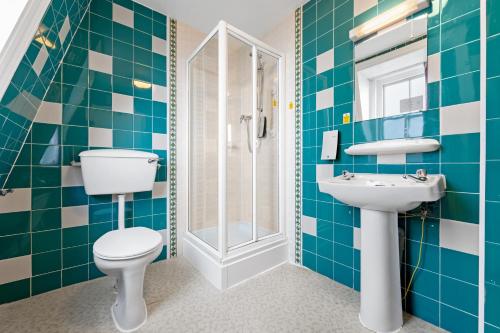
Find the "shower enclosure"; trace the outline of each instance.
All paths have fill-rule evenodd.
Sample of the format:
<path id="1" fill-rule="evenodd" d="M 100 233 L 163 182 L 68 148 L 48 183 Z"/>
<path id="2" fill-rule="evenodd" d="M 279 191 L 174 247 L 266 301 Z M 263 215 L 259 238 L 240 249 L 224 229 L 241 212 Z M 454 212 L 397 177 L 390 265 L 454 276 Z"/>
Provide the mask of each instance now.
<path id="1" fill-rule="evenodd" d="M 282 54 L 247 34 L 221 21 L 196 50 L 188 60 L 188 120 L 189 124 L 188 183 L 188 225 L 183 244 L 184 255 L 215 285 L 220 288 L 229 287 L 265 270 L 287 261 L 287 249 L 283 216 L 283 154 L 282 150 L 283 130 L 282 108 L 283 84 L 282 76 L 284 64 Z"/>

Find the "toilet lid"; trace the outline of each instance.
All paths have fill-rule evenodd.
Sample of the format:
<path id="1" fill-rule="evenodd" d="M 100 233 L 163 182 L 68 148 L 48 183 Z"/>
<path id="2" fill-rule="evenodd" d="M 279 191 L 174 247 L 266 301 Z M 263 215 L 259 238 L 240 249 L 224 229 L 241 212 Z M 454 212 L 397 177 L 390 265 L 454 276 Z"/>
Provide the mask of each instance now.
<path id="1" fill-rule="evenodd" d="M 114 260 L 131 258 L 143 255 L 157 248 L 162 242 L 161 234 L 153 230 L 143 227 L 136 227 L 132 228 L 127 228 L 123 230 L 116 230 L 108 232 L 101 237 L 94 243 L 93 250 L 94 254 L 103 259 Z"/>

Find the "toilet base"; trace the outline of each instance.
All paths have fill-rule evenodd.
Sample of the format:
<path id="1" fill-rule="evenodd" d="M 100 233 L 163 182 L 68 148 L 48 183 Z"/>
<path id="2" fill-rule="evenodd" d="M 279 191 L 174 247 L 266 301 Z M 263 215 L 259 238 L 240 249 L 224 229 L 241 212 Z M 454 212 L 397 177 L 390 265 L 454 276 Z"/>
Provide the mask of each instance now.
<path id="1" fill-rule="evenodd" d="M 117 329 L 121 332 L 127 333 L 135 331 L 142 327 L 146 322 L 147 320 L 147 308 L 145 302 L 144 303 L 144 310 L 145 316 L 144 314 L 144 319 L 140 324 L 133 328 L 129 329 L 124 329 L 119 325 L 119 321 L 117 321 L 115 314 L 115 309 L 118 304 L 115 302 L 111 307 L 111 313 L 114 324 Z"/>

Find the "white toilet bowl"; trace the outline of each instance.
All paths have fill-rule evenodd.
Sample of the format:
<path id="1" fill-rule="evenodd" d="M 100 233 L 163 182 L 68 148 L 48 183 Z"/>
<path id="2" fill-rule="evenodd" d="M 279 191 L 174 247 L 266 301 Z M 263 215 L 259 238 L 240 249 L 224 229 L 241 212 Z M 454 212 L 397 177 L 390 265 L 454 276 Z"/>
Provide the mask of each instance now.
<path id="1" fill-rule="evenodd" d="M 139 329 L 147 320 L 147 310 L 143 295 L 143 285 L 146 266 L 154 261 L 162 251 L 162 239 L 161 234 L 148 228 L 137 227 L 111 231 L 105 234 L 96 241 L 93 247 L 94 261 L 99 270 L 108 275 L 117 279 L 118 294 L 115 302 L 111 308 L 112 317 L 116 327 L 123 332 L 129 332 Z"/>

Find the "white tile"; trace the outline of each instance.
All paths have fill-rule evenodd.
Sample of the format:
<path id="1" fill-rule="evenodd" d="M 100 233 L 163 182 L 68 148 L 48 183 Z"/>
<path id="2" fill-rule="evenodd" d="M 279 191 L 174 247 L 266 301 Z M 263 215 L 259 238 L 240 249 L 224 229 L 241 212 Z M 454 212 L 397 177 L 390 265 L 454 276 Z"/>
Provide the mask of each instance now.
<path id="1" fill-rule="evenodd" d="M 134 27 L 134 12 L 122 6 L 113 3 L 113 21 L 127 26 L 133 29 Z"/>
<path id="2" fill-rule="evenodd" d="M 333 177 L 333 164 L 317 164 L 316 167 L 316 180 L 318 183 L 318 181 Z"/>
<path id="3" fill-rule="evenodd" d="M 122 94 L 114 93 L 112 95 L 112 110 L 117 112 L 121 112 L 133 114 L 134 112 L 134 100 L 133 96 L 126 95 Z"/>
<path id="4" fill-rule="evenodd" d="M 37 75 L 39 77 L 47 61 L 49 55 L 47 50 L 45 46 L 43 44 L 32 66 L 33 69 Z"/>
<path id="5" fill-rule="evenodd" d="M 471 133 L 476 133 L 480 131 L 480 102 L 470 102 L 472 103 L 459 104 L 450 106 L 442 107 L 440 111 L 440 135 L 447 135 Z"/>
<path id="6" fill-rule="evenodd" d="M 153 187 L 152 196 L 154 198 L 166 198 L 168 193 L 168 183 L 166 182 L 155 182 Z"/>
<path id="7" fill-rule="evenodd" d="M 111 56 L 97 52 L 89 50 L 89 69 L 92 70 L 102 72 L 109 74 L 113 74 L 113 69 L 112 64 L 113 64 Z"/>
<path id="8" fill-rule="evenodd" d="M 364 12 L 378 4 L 378 0 L 354 0 L 354 16 L 356 16 L 363 13 Z"/>
<path id="9" fill-rule="evenodd" d="M 311 217 L 303 215 L 302 216 L 302 231 L 310 235 L 316 236 L 317 234 L 317 227 L 316 218 Z"/>
<path id="10" fill-rule="evenodd" d="M 353 230 L 353 247 L 356 249 L 360 250 L 361 248 L 361 239 L 360 228 L 354 227 Z"/>
<path id="11" fill-rule="evenodd" d="M 76 186 L 83 186 L 83 181 L 82 176 L 81 167 L 67 166 L 62 166 L 61 169 L 61 183 L 63 187 Z"/>
<path id="12" fill-rule="evenodd" d="M 112 129 L 102 128 L 89 127 L 88 140 L 89 138 L 89 146 L 94 147 L 103 147 L 112 148 L 113 146 L 113 134 Z"/>
<path id="13" fill-rule="evenodd" d="M 441 60 L 440 53 L 438 53 L 428 56 L 428 60 L 427 67 L 428 75 L 427 79 L 429 84 L 430 83 L 440 81 L 441 66 L 440 61 Z"/>
<path id="14" fill-rule="evenodd" d="M 453 220 L 441 219 L 440 224 L 440 246 L 446 248 L 475 255 L 478 255 L 479 243 L 479 225 L 477 224 L 467 223 Z"/>
<path id="15" fill-rule="evenodd" d="M 318 111 L 324 109 L 328 108 L 333 107 L 334 103 L 334 93 L 333 88 L 329 88 L 324 90 L 323 90 L 316 93 L 316 108 Z"/>
<path id="16" fill-rule="evenodd" d="M 86 204 L 81 206 L 77 206 L 63 207 L 61 210 L 62 227 L 65 228 L 87 225 L 89 220 L 88 207 Z"/>
<path id="17" fill-rule="evenodd" d="M 58 103 L 43 101 L 40 106 L 35 118 L 35 121 L 39 123 L 55 124 L 58 125 L 62 124 L 62 104 Z"/>
<path id="18" fill-rule="evenodd" d="M 31 277 L 31 255 L 27 255 L 8 259 L 4 260 L 0 260 L 0 285 L 3 284 L 24 279 Z"/>
<path id="19" fill-rule="evenodd" d="M 168 94 L 167 87 L 165 87 L 153 84 L 152 89 L 152 96 L 154 101 L 157 101 L 165 103 L 167 102 Z"/>
<path id="20" fill-rule="evenodd" d="M 153 133 L 152 136 L 152 145 L 153 149 L 162 150 L 166 150 L 168 147 L 168 135 L 166 134 L 161 134 Z"/>
<path id="21" fill-rule="evenodd" d="M 70 31 L 70 23 L 69 18 L 67 15 L 60 30 L 59 34 L 59 37 L 61 44 L 65 44 L 64 43 Z"/>
<path id="22" fill-rule="evenodd" d="M 153 35 L 152 40 L 153 52 L 166 56 L 167 56 L 167 44 L 166 40 L 164 40 Z"/>
<path id="23" fill-rule="evenodd" d="M 406 154 L 394 154 L 392 155 L 377 155 L 377 163 L 380 164 L 405 164 L 406 162 Z"/>
<path id="24" fill-rule="evenodd" d="M 330 50 L 321 54 L 317 56 L 316 61 L 316 70 L 317 74 L 321 73 L 334 67 L 334 53 L 333 49 Z"/>
<path id="25" fill-rule="evenodd" d="M 9 193 L 5 196 L 0 196 L 0 213 L 6 213 L 24 211 L 31 211 L 31 188 L 21 188 L 19 189 L 14 189 L 12 193 Z"/>

